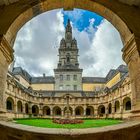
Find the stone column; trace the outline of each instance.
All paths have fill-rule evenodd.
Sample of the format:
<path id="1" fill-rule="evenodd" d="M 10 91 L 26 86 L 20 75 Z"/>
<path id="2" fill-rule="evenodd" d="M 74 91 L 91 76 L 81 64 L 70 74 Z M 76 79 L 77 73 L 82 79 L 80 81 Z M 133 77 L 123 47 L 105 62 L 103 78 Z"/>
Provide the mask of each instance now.
<path id="1" fill-rule="evenodd" d="M 115 102 L 112 102 L 112 111 L 111 109 L 112 113 L 111 111 L 112 115 L 112 119 L 113 118 L 115 117 Z"/>
<path id="2" fill-rule="evenodd" d="M 135 36 L 133 34 L 130 39 L 125 45 L 122 51 L 123 51 L 123 58 L 126 63 L 127 63 L 129 71 L 130 80 L 131 84 L 132 98 L 132 110 L 131 114 L 132 112 L 131 118 L 135 118 L 136 120 L 136 118 L 140 119 L 140 50 L 139 52 L 140 48 L 140 38 L 133 37 Z"/>
<path id="3" fill-rule="evenodd" d="M 94 107 L 94 118 L 98 118 L 98 108 L 96 104 Z"/>
<path id="4" fill-rule="evenodd" d="M 61 112 L 61 118 L 64 118 L 65 116 L 64 109 L 62 109 Z"/>
<path id="5" fill-rule="evenodd" d="M 108 113 L 109 115 L 108 111 L 109 111 L 108 105 L 105 105 L 105 118 L 108 118 Z"/>
<path id="6" fill-rule="evenodd" d="M 86 110 L 87 106 L 85 104 L 83 108 L 84 109 L 83 112 L 84 110 L 83 115 L 82 117 L 86 118 Z"/>
<path id="7" fill-rule="evenodd" d="M 72 118 L 75 118 L 75 108 L 73 106 L 72 111 Z"/>
<path id="8" fill-rule="evenodd" d="M 39 117 L 42 117 L 43 115 L 43 104 L 41 102 L 39 105 Z"/>
<path id="9" fill-rule="evenodd" d="M 12 62 L 13 58 L 13 50 L 7 41 L 4 36 L 0 36 L 0 119 L 4 119 L 5 118 L 6 106 L 5 102 L 6 102 L 5 96 L 4 96 L 6 88 L 6 81 L 8 69 L 9 64 Z"/>
<path id="10" fill-rule="evenodd" d="M 29 117 L 32 117 L 32 104 L 33 103 L 29 102 Z"/>

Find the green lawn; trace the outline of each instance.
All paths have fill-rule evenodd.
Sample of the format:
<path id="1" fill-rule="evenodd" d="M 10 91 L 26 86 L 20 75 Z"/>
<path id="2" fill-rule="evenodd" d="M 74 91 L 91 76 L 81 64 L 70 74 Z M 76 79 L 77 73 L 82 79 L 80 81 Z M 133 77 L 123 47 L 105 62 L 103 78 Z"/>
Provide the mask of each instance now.
<path id="1" fill-rule="evenodd" d="M 70 129 L 77 128 L 92 128 L 105 126 L 117 124 L 121 123 L 123 121 L 117 120 L 110 120 L 100 119 L 96 120 L 88 119 L 84 120 L 84 123 L 80 124 L 59 124 L 53 123 L 51 119 L 19 119 L 15 120 L 17 122 L 15 123 L 26 125 L 34 126 L 38 127 L 51 128 L 66 128 Z"/>

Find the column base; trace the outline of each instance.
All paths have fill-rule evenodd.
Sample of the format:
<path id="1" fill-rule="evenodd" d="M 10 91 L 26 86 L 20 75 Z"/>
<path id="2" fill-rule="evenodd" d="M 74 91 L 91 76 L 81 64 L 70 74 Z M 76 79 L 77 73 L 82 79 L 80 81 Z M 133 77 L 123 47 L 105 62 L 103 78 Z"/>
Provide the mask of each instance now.
<path id="1" fill-rule="evenodd" d="M 2 108 L 0 108 L 0 120 L 3 121 L 8 121 L 8 117 L 6 115 L 6 110 Z"/>
<path id="2" fill-rule="evenodd" d="M 140 120 L 140 110 L 134 110 L 130 112 L 132 113 L 131 114 L 129 118 L 131 120 Z"/>

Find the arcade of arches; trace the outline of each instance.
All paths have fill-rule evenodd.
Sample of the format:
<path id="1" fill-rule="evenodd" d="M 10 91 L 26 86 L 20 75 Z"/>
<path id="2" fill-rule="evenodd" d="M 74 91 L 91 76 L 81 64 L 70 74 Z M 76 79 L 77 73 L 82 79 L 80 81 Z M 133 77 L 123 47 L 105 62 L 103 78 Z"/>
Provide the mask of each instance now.
<path id="1" fill-rule="evenodd" d="M 63 116 L 64 109 L 61 105 L 55 107 L 54 105 L 45 107 L 41 104 L 35 104 L 41 99 L 36 97 L 31 97 L 37 101 L 31 102 L 26 102 L 17 98 L 16 100 L 11 97 L 7 94 L 5 97 L 6 82 L 8 66 L 13 60 L 13 44 L 16 37 L 17 31 L 28 21 L 32 18 L 44 12 L 55 9 L 60 8 L 64 8 L 64 10 L 71 10 L 74 8 L 79 8 L 95 12 L 99 14 L 109 20 L 119 32 L 121 36 L 124 45 L 123 52 L 123 58 L 128 66 L 131 85 L 131 95 L 128 95 L 128 97 L 120 98 L 105 103 L 101 102 L 98 106 L 97 104 L 90 106 L 72 106 L 71 109 L 72 114 L 78 116 L 80 115 L 85 116 L 91 116 L 96 114 L 96 116 L 112 115 L 114 115 L 114 112 L 120 112 L 127 111 L 131 109 L 131 118 L 139 118 L 140 114 L 140 55 L 139 57 L 140 51 L 140 14 L 139 1 L 135 0 L 133 2 L 121 0 L 93 0 L 95 1 L 89 0 L 46 0 L 40 1 L 36 0 L 32 1 L 22 0 L 14 0 L 8 1 L 0 0 L 0 111 L 1 117 L 5 115 L 6 109 L 10 112 L 12 111 L 17 112 L 13 115 L 19 115 L 23 112 L 28 114 L 32 112 L 35 116 L 39 114 L 42 115 L 46 115 L 50 116 L 55 114 L 58 116 Z M 20 94 L 26 96 L 26 94 L 22 93 Z M 101 101 L 103 101 L 102 96 L 101 97 Z M 22 98 L 22 96 L 18 95 Z"/>

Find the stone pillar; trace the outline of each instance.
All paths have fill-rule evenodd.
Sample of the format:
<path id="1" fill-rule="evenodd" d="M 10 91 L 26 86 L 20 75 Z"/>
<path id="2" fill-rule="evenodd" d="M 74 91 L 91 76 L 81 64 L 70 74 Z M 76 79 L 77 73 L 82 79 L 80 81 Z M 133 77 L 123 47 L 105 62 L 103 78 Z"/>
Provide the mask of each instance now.
<path id="1" fill-rule="evenodd" d="M 120 118 L 123 119 L 123 104 L 120 104 Z"/>
<path id="2" fill-rule="evenodd" d="M 72 111 L 72 118 L 75 118 L 75 108 L 73 106 Z"/>
<path id="3" fill-rule="evenodd" d="M 112 111 L 111 109 L 112 113 L 111 111 L 112 115 L 112 118 L 116 117 L 115 116 L 115 104 L 116 103 L 112 102 Z"/>
<path id="4" fill-rule="evenodd" d="M 94 118 L 98 118 L 98 108 L 96 104 L 94 107 Z"/>
<path id="5" fill-rule="evenodd" d="M 29 102 L 29 117 L 32 117 L 32 104 L 33 103 Z"/>
<path id="6" fill-rule="evenodd" d="M 54 109 L 50 108 L 50 115 L 52 119 L 53 117 L 53 110 Z"/>
<path id="7" fill-rule="evenodd" d="M 39 117 L 42 117 L 43 115 L 43 104 L 41 102 L 39 105 Z"/>
<path id="8" fill-rule="evenodd" d="M 131 114 L 132 112 L 131 118 L 135 118 L 136 120 L 136 118 L 140 119 L 140 52 L 138 50 L 140 47 L 140 38 L 136 38 L 133 34 L 130 39 L 125 45 L 122 51 L 123 51 L 123 58 L 126 63 L 127 63 L 129 71 L 130 80 L 131 84 L 132 98 L 132 110 Z"/>
<path id="9" fill-rule="evenodd" d="M 108 111 L 109 111 L 108 105 L 105 105 L 105 118 L 108 118 L 108 113 L 109 115 Z"/>
<path id="10" fill-rule="evenodd" d="M 62 109 L 61 112 L 61 118 L 64 118 L 65 116 L 64 109 Z"/>
<path id="11" fill-rule="evenodd" d="M 6 88 L 6 81 L 8 69 L 9 64 L 12 62 L 13 58 L 13 49 L 12 49 L 7 41 L 4 36 L 0 36 L 0 119 L 2 119 L 6 118 L 5 115 L 6 110 L 6 106 L 5 102 L 6 102 L 5 96 L 4 96 Z"/>

